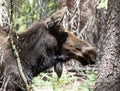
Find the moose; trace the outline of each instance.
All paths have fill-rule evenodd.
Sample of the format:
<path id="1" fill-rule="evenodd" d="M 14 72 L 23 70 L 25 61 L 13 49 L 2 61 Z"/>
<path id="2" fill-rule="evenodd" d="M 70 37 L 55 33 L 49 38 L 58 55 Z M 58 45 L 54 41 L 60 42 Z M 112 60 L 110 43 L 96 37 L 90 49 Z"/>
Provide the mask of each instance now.
<path id="1" fill-rule="evenodd" d="M 25 32 L 19 33 L 12 31 L 11 33 L 13 37 L 14 45 L 16 45 L 17 50 L 20 58 L 23 71 L 28 82 L 32 80 L 31 79 L 39 74 L 44 71 L 50 68 L 50 67 L 54 67 L 56 74 L 57 72 L 58 77 L 60 77 L 62 73 L 62 64 L 65 62 L 70 60 L 71 59 L 75 59 L 79 61 L 82 65 L 94 64 L 95 63 L 96 53 L 95 49 L 90 44 L 85 41 L 81 39 L 79 39 L 73 34 L 69 31 L 64 29 L 61 23 L 63 14 L 65 11 L 65 9 L 61 10 L 60 10 L 51 16 L 51 17 L 46 19 L 46 20 L 39 22 L 33 23 Z M 6 91 L 22 91 L 21 87 L 25 87 L 25 85 L 22 79 L 21 78 L 16 61 L 16 57 L 14 56 L 13 51 L 10 44 L 8 39 L 7 38 L 7 32 L 2 29 L 0 31 L 0 89 L 6 89 Z"/>

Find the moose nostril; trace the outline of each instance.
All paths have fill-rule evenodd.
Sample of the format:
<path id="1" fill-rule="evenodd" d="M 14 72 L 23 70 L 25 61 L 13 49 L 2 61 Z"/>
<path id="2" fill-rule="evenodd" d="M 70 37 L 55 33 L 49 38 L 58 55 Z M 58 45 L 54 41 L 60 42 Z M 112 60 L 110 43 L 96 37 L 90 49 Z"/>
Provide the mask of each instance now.
<path id="1" fill-rule="evenodd" d="M 84 66 L 89 64 L 87 60 L 83 58 L 79 57 L 80 61 L 80 63 Z"/>
<path id="2" fill-rule="evenodd" d="M 95 64 L 95 62 L 93 61 L 91 61 L 91 64 Z"/>
<path id="3" fill-rule="evenodd" d="M 67 52 L 71 51 L 69 49 L 65 49 L 66 53 Z"/>

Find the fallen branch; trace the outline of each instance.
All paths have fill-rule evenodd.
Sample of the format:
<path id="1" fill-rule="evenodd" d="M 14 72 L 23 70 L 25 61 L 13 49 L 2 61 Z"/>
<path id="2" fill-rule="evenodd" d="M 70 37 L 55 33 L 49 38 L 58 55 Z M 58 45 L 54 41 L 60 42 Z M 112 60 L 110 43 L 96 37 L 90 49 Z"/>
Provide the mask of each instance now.
<path id="1" fill-rule="evenodd" d="M 10 33 L 9 37 L 9 41 L 13 50 L 14 54 L 16 58 L 16 60 L 19 72 L 22 79 L 25 84 L 26 88 L 27 91 L 31 91 L 31 87 L 28 83 L 24 73 L 23 70 L 21 63 L 21 61 L 17 50 L 15 44 L 14 46 L 13 37 Z"/>
<path id="2" fill-rule="evenodd" d="M 23 70 L 21 63 L 21 62 L 18 51 L 17 50 L 16 45 L 14 45 L 13 37 L 12 32 L 12 26 L 13 12 L 13 1 L 11 0 L 11 11 L 10 24 L 11 25 L 9 30 L 8 39 L 13 50 L 14 55 L 15 55 L 18 68 L 18 70 L 22 79 L 25 84 L 26 88 L 27 91 L 32 91 L 31 87 L 28 83 L 24 73 Z"/>

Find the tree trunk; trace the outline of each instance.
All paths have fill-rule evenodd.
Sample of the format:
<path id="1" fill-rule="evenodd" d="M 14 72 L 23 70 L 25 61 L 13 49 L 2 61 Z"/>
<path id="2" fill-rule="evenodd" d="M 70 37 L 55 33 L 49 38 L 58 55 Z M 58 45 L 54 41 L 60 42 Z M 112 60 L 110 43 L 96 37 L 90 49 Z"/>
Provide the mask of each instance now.
<path id="1" fill-rule="evenodd" d="M 100 33 L 101 31 L 101 36 L 100 41 L 102 41 L 101 44 L 101 54 L 102 52 L 101 62 L 99 68 L 99 73 L 95 88 L 95 91 L 120 91 L 120 0 L 108 0 L 108 10 L 106 16 L 105 14 L 106 13 L 102 11 L 100 16 L 104 14 L 105 15 L 105 18 L 104 16 L 100 17 L 99 17 L 101 26 Z"/>

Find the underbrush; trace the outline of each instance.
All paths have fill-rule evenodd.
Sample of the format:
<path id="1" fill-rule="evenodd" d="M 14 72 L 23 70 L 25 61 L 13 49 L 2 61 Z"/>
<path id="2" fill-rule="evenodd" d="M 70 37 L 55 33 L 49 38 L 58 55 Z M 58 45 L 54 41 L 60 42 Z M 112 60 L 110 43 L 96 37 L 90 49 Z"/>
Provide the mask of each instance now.
<path id="1" fill-rule="evenodd" d="M 69 74 L 62 74 L 62 77 L 59 79 L 58 79 L 56 74 L 54 73 L 52 73 L 52 76 L 50 76 L 46 73 L 42 73 L 37 77 L 35 77 L 32 81 L 32 86 L 35 91 L 93 91 L 94 86 L 96 81 L 97 73 L 97 71 L 86 71 L 84 75 L 84 76 L 79 77 L 68 73 Z"/>

